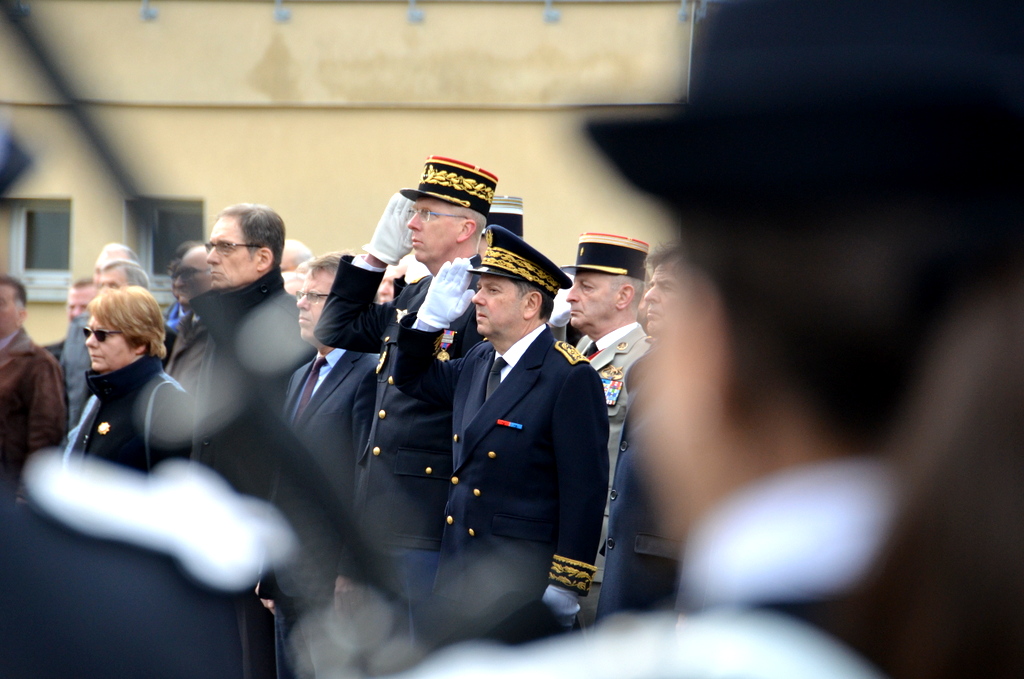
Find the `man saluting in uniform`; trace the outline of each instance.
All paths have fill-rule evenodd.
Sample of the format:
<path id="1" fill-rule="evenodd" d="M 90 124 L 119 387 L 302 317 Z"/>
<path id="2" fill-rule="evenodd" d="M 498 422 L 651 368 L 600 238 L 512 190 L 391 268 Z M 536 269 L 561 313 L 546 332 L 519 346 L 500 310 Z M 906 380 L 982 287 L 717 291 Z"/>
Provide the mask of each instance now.
<path id="1" fill-rule="evenodd" d="M 477 166 L 434 155 L 427 160 L 418 189 L 405 189 L 393 196 L 365 250 L 367 255 L 343 258 L 314 334 L 323 345 L 359 352 L 378 352 L 374 414 L 366 447 L 358 452 L 354 509 L 371 543 L 395 558 L 401 589 L 411 604 L 431 594 L 441 541 L 440 519 L 447 497 L 447 479 L 451 471 L 451 412 L 433 408 L 398 391 L 393 385 L 399 319 L 418 310 L 429 288 L 429 277 L 411 283 L 389 304 L 373 303 L 387 265 L 396 265 L 409 251 L 434 275 L 446 261 L 476 255 L 497 182 L 497 176 Z M 437 347 L 436 356 L 440 361 L 459 357 L 480 340 L 471 311 L 454 320 Z"/>
<path id="2" fill-rule="evenodd" d="M 445 515 L 437 517 L 444 527 L 436 593 L 456 600 L 468 609 L 481 607 L 485 597 L 518 603 L 543 599 L 564 627 L 570 627 L 579 608 L 577 597 L 588 593 L 599 539 L 608 477 L 607 416 L 601 379 L 575 347 L 555 340 L 547 326 L 556 292 L 572 282 L 549 259 L 504 228 L 492 225 L 487 232 L 488 248 L 478 269 L 462 258 L 444 266 L 436 276 L 417 315 L 402 320 L 395 380 L 401 391 L 453 412 L 453 466 Z M 461 359 L 442 363 L 433 359 L 444 329 L 473 303 L 478 329 L 489 341 L 478 344 Z M 476 292 L 468 290 L 473 273 L 480 275 Z"/>

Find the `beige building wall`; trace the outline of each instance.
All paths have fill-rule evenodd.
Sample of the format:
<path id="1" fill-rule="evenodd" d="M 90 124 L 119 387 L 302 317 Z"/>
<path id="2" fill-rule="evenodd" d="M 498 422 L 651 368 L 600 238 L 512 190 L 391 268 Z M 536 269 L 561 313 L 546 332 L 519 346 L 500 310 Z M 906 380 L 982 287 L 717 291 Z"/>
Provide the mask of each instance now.
<path id="1" fill-rule="evenodd" d="M 691 23 L 678 20 L 679 2 L 577 2 L 558 4 L 559 22 L 545 22 L 542 2 L 422 2 L 423 22 L 411 23 L 402 2 L 285 2 L 292 18 L 278 23 L 272 2 L 153 0 L 158 18 L 143 22 L 138 0 L 35 0 L 28 20 L 58 51 L 59 59 L 147 196 L 203 201 L 207 231 L 218 209 L 236 202 L 262 202 L 282 213 L 290 236 L 305 241 L 316 253 L 364 245 L 393 191 L 416 184 L 426 156 L 437 153 L 477 164 L 499 175 L 498 193 L 525 197 L 525 238 L 558 261 L 572 262 L 576 237 L 583 231 L 607 231 L 657 242 L 667 239 L 667 216 L 654 202 L 627 189 L 589 146 L 581 132 L 586 105 L 671 101 L 678 97 L 686 72 Z M 60 198 L 72 201 L 71 276 L 87 276 L 100 246 L 116 239 L 138 244 L 127 225 L 124 202 L 5 24 L 0 29 L 0 90 L 0 106 L 37 162 L 8 195 L 15 199 Z M 38 342 L 50 342 L 64 334 L 63 304 L 32 302 L 28 328 Z M 9 266 L 10 218 L 0 210 L 0 269 Z"/>

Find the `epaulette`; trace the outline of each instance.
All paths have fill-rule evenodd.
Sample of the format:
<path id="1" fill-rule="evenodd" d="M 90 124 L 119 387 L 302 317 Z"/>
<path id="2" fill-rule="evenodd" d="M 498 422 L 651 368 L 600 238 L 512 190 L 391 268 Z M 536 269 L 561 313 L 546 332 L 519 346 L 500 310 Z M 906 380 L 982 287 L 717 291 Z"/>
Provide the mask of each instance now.
<path id="1" fill-rule="evenodd" d="M 412 285 L 418 283 L 429 275 L 429 273 L 425 273 L 425 274 L 418 276 L 415 280 L 407 279 L 407 281 L 406 281 L 408 285 Z"/>
<path id="2" fill-rule="evenodd" d="M 554 346 L 556 350 L 560 352 L 567 360 L 570 364 L 575 365 L 582 362 L 585 363 L 589 363 L 589 360 L 574 346 L 564 341 L 556 341 Z"/>
<path id="3" fill-rule="evenodd" d="M 586 595 L 589 591 L 592 580 L 597 571 L 593 565 L 563 557 L 555 554 L 549 572 L 549 582 L 558 584 L 571 591 Z"/>

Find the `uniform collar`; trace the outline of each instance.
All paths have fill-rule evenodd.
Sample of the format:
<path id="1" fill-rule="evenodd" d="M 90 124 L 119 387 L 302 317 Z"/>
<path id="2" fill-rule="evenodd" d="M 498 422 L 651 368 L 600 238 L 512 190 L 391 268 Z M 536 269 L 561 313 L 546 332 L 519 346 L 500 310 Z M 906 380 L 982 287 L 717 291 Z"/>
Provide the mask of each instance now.
<path id="1" fill-rule="evenodd" d="M 639 326 L 639 322 L 634 322 L 616 329 L 608 333 L 596 341 L 597 349 L 601 351 L 606 349 L 619 339 L 627 335 Z"/>
<path id="2" fill-rule="evenodd" d="M 503 354 L 499 354 L 509 366 L 501 372 L 503 376 L 516 365 L 532 344 L 547 326 L 543 323 L 516 342 Z"/>

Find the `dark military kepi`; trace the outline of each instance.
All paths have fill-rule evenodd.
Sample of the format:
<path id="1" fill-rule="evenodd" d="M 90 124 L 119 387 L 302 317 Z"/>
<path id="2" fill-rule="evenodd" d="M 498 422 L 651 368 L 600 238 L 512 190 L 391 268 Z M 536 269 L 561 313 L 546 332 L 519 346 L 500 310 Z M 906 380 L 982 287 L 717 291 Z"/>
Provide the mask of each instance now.
<path id="1" fill-rule="evenodd" d="M 433 360 L 440 333 L 413 329 L 414 318 L 401 323 L 396 383 L 403 391 L 438 407 L 452 410 L 453 471 L 449 476 L 449 498 L 445 514 L 436 518 L 444 530 L 436 593 L 478 608 L 495 601 L 517 602 L 539 601 L 550 583 L 584 596 L 589 588 L 600 535 L 608 475 L 606 410 L 600 378 L 574 346 L 556 341 L 543 321 L 504 351 L 510 368 L 488 398 L 486 389 L 497 352 L 490 342 L 479 343 L 461 359 L 444 362 Z M 487 230 L 488 248 L 476 270 L 482 287 L 490 274 L 529 283 L 550 299 L 571 281 L 546 257 L 503 227 L 493 226 Z"/>

